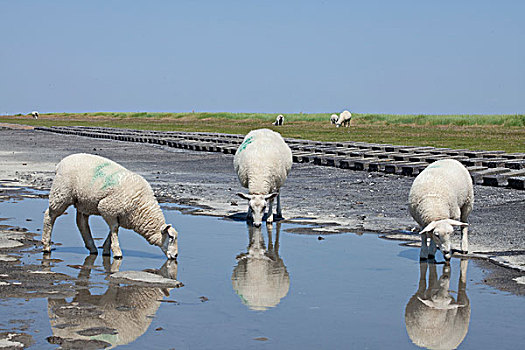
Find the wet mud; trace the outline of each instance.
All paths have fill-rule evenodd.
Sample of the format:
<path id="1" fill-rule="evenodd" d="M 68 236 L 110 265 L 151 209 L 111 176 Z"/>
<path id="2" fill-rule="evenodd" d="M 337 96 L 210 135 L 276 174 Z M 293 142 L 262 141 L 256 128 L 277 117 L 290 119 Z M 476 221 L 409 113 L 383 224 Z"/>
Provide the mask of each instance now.
<path id="1" fill-rule="evenodd" d="M 270 345 L 279 348 L 302 348 L 310 346 L 336 348 L 342 344 L 355 347 L 406 346 L 411 343 L 421 347 L 448 346 L 457 343 L 466 348 L 487 345 L 518 346 L 520 333 L 519 316 L 523 314 L 525 289 L 522 273 L 525 237 L 522 214 L 525 209 L 525 197 L 522 192 L 476 186 L 476 202 L 472 218 L 471 245 L 475 248 L 470 260 L 453 259 L 448 271 L 443 264 L 419 263 L 415 227 L 406 210 L 406 198 L 412 179 L 392 175 L 364 173 L 295 164 L 282 193 L 285 221 L 255 231 L 244 224 L 246 205 L 234 195 L 240 188 L 232 171 L 232 156 L 169 149 L 101 140 L 89 140 L 24 131 L 1 130 L 0 209 L 0 306 L 3 316 L 0 326 L 0 346 L 47 348 L 102 348 L 125 344 L 140 348 L 155 340 L 161 348 L 237 348 Z M 88 255 L 84 248 L 70 208 L 53 239 L 56 250 L 46 257 L 41 253 L 40 234 L 42 216 L 55 165 L 63 156 L 76 152 L 90 152 L 109 157 L 140 173 L 151 183 L 165 213 L 181 225 L 181 253 L 179 266 L 167 268 L 161 253 L 131 232 L 122 242 L 125 258 L 121 261 Z M 446 323 L 432 325 L 443 335 L 429 340 L 415 326 L 432 314 Z M 95 242 L 101 244 L 107 229 L 100 221 L 92 230 L 100 232 Z M 499 344 L 490 339 L 510 331 L 516 333 Z M 486 328 L 489 321 L 509 325 L 507 330 Z M 376 340 L 367 328 L 384 329 L 383 336 Z M 515 269 L 499 267 L 485 260 L 490 257 L 500 259 L 500 263 Z"/>

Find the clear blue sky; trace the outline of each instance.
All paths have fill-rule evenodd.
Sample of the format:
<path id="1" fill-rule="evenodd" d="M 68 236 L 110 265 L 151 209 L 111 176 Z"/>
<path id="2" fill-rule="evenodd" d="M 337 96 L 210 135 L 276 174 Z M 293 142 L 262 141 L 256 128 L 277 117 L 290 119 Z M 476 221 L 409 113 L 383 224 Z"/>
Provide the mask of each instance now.
<path id="1" fill-rule="evenodd" d="M 0 0 L 0 113 L 57 112 L 120 111 L 213 111 L 290 113 L 295 112 L 336 112 L 346 109 L 362 113 L 483 113 L 525 113 L 525 0 L 425 0 L 313 1 L 215 0 L 211 1 L 187 0 L 159 1 L 105 0 L 76 1 Z"/>

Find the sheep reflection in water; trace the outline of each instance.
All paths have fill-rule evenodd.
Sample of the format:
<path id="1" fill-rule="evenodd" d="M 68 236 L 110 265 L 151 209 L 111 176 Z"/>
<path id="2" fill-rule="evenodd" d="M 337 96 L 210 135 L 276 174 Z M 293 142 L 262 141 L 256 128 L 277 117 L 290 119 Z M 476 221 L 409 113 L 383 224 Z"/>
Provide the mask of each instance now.
<path id="1" fill-rule="evenodd" d="M 237 256 L 238 264 L 233 270 L 232 279 L 232 285 L 234 290 L 239 296 L 244 304 L 246 304 L 250 309 L 263 311 L 269 308 L 278 305 L 281 299 L 286 296 L 289 290 L 290 282 L 290 278 L 283 261 L 279 255 L 279 245 L 280 223 L 276 223 L 275 243 L 272 242 L 272 231 L 273 225 L 267 225 L 268 241 L 268 249 L 266 249 L 261 227 L 256 227 L 248 224 L 249 236 L 249 244 L 247 253 L 242 253 Z"/>
<path id="2" fill-rule="evenodd" d="M 169 295 L 170 288 L 148 287 L 133 285 L 122 286 L 111 282 L 103 295 L 94 295 L 89 291 L 91 270 L 97 268 L 93 265 L 97 256 L 89 255 L 81 268 L 76 283 L 77 289 L 76 294 L 71 302 L 61 299 L 48 298 L 48 313 L 53 334 L 47 341 L 58 344 L 65 348 L 106 348 L 130 343 L 146 332 L 164 297 Z M 169 279 L 177 279 L 177 262 L 169 259 L 160 269 L 153 272 Z M 114 260 L 113 265 L 110 265 L 110 257 L 104 257 L 104 265 L 106 272 L 117 272 L 120 264 L 120 260 Z"/>
<path id="3" fill-rule="evenodd" d="M 449 294 L 450 278 L 450 264 L 443 265 L 443 273 L 438 280 L 435 263 L 420 262 L 420 277 L 418 290 L 409 301 L 406 307 L 405 314 L 406 330 L 412 342 L 418 346 L 431 349 L 455 349 L 461 344 L 468 331 L 471 310 L 469 300 L 466 293 L 466 277 L 468 260 L 462 259 L 460 263 L 460 275 L 458 285 L 457 301 Z M 428 268 L 429 272 L 428 286 L 426 282 L 426 274 Z"/>

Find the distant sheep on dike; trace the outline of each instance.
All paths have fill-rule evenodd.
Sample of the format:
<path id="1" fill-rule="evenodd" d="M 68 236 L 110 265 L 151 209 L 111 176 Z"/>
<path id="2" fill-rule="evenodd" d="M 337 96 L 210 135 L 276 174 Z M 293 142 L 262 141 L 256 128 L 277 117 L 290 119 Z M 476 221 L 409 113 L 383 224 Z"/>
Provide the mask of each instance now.
<path id="1" fill-rule="evenodd" d="M 437 245 L 447 260 L 451 259 L 451 245 L 450 236 L 454 231 L 453 226 L 460 226 L 462 230 L 461 249 L 464 253 L 468 253 L 468 226 L 467 219 L 473 208 L 474 197 L 472 180 L 468 171 L 459 161 L 451 159 L 444 159 L 432 163 L 419 174 L 414 181 L 409 194 L 409 210 L 412 216 L 421 228 L 421 250 L 420 255 L 421 259 L 434 258 Z M 427 237 L 431 237 L 430 248 L 427 247 Z"/>
<path id="2" fill-rule="evenodd" d="M 35 111 L 31 112 L 31 114 L 34 119 L 38 119 L 39 115 L 39 112 L 38 111 Z"/>
<path id="3" fill-rule="evenodd" d="M 280 188 L 284 183 L 289 173 L 292 166 L 292 152 L 279 133 L 273 131 L 268 129 L 251 130 L 246 136 L 236 152 L 234 159 L 234 167 L 240 182 L 243 187 L 248 188 L 249 194 L 238 193 L 238 196 L 249 201 L 248 219 L 253 221 L 253 225 L 257 227 L 261 226 L 268 200 L 268 211 L 267 222 L 272 223 L 274 219 L 272 206 L 274 198 L 277 197 L 277 215 L 282 217 L 282 213 L 280 201 Z"/>
<path id="4" fill-rule="evenodd" d="M 278 115 L 276 118 L 275 122 L 272 124 L 275 126 L 282 126 L 284 122 L 284 116 L 282 115 Z"/>
<path id="5" fill-rule="evenodd" d="M 172 226 L 166 224 L 164 216 L 149 184 L 143 177 L 128 170 L 115 162 L 100 156 L 80 153 L 65 157 L 56 167 L 56 174 L 49 195 L 49 208 L 45 211 L 42 240 L 44 252 L 51 252 L 50 244 L 52 231 L 55 221 L 69 206 L 74 205 L 77 210 L 76 221 L 87 249 L 93 254 L 98 253 L 91 234 L 88 221 L 90 215 L 101 215 L 111 229 L 103 245 L 103 255 L 110 255 L 110 247 L 114 258 L 121 258 L 122 254 L 118 240 L 118 231 L 119 227 L 133 230 L 141 235 L 151 244 L 160 247 L 169 259 L 174 259 L 178 256 L 177 232 Z"/>
<path id="6" fill-rule="evenodd" d="M 352 115 L 349 111 L 345 110 L 339 116 L 339 117 L 336 122 L 336 127 L 344 126 L 347 127 L 350 125 L 350 120 L 351 122 Z"/>

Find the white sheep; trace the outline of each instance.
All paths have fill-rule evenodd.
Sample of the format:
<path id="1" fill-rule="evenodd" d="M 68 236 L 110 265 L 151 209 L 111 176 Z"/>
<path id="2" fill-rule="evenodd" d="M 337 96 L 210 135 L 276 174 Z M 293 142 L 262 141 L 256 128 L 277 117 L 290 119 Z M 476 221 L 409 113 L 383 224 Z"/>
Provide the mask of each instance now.
<path id="1" fill-rule="evenodd" d="M 30 115 L 32 115 L 34 119 L 38 119 L 39 115 L 39 112 L 38 111 L 34 111 L 30 113 L 32 114 Z"/>
<path id="2" fill-rule="evenodd" d="M 268 129 L 253 130 L 247 134 L 242 143 L 237 150 L 234 159 L 234 167 L 240 182 L 243 187 L 248 188 L 249 194 L 238 193 L 238 196 L 249 201 L 248 219 L 253 220 L 253 225 L 258 226 L 262 225 L 262 220 L 268 200 L 268 209 L 267 222 L 270 223 L 274 220 L 272 206 L 274 198 L 277 197 L 277 215 L 282 217 L 279 190 L 286 180 L 292 165 L 292 152 L 279 133 L 273 131 Z"/>
<path id="3" fill-rule="evenodd" d="M 103 255 L 110 255 L 110 247 L 115 258 L 121 258 L 122 254 L 118 240 L 118 231 L 119 227 L 131 229 L 140 234 L 151 244 L 159 246 L 169 259 L 176 259 L 178 252 L 177 239 L 178 235 L 176 230 L 165 222 L 164 216 L 149 184 L 143 177 L 130 171 L 118 164 L 108 159 L 94 155 L 81 153 L 67 156 L 57 165 L 55 177 L 49 195 L 49 208 L 45 211 L 42 240 L 44 252 L 50 252 L 50 243 L 53 226 L 55 221 L 71 204 L 77 208 L 76 222 L 80 231 L 86 247 L 93 254 L 97 254 L 97 249 L 93 241 L 88 222 L 89 215 L 101 215 L 111 229 L 103 245 Z"/>
<path id="4" fill-rule="evenodd" d="M 336 127 L 344 126 L 348 127 L 350 124 L 350 123 L 352 116 L 350 112 L 346 110 L 339 115 L 339 116 L 335 124 L 336 124 Z"/>
<path id="5" fill-rule="evenodd" d="M 330 123 L 334 125 L 336 124 L 339 118 L 340 117 L 336 114 L 332 114 L 330 118 Z"/>
<path id="6" fill-rule="evenodd" d="M 421 259 L 434 258 L 437 243 L 447 261 L 451 256 L 451 247 L 450 236 L 454 230 L 453 226 L 462 226 L 462 235 L 461 248 L 464 253 L 468 253 L 468 226 L 467 219 L 473 207 L 474 198 L 472 180 L 468 171 L 459 161 L 450 159 L 443 159 L 431 164 L 417 176 L 412 185 L 409 195 L 409 210 L 412 216 L 421 227 L 421 251 L 420 255 Z M 427 246 L 427 237 L 431 237 L 430 250 Z"/>
<path id="7" fill-rule="evenodd" d="M 276 121 L 273 124 L 273 125 L 278 126 L 282 126 L 284 121 L 284 117 L 283 115 L 279 115 L 276 117 Z"/>

